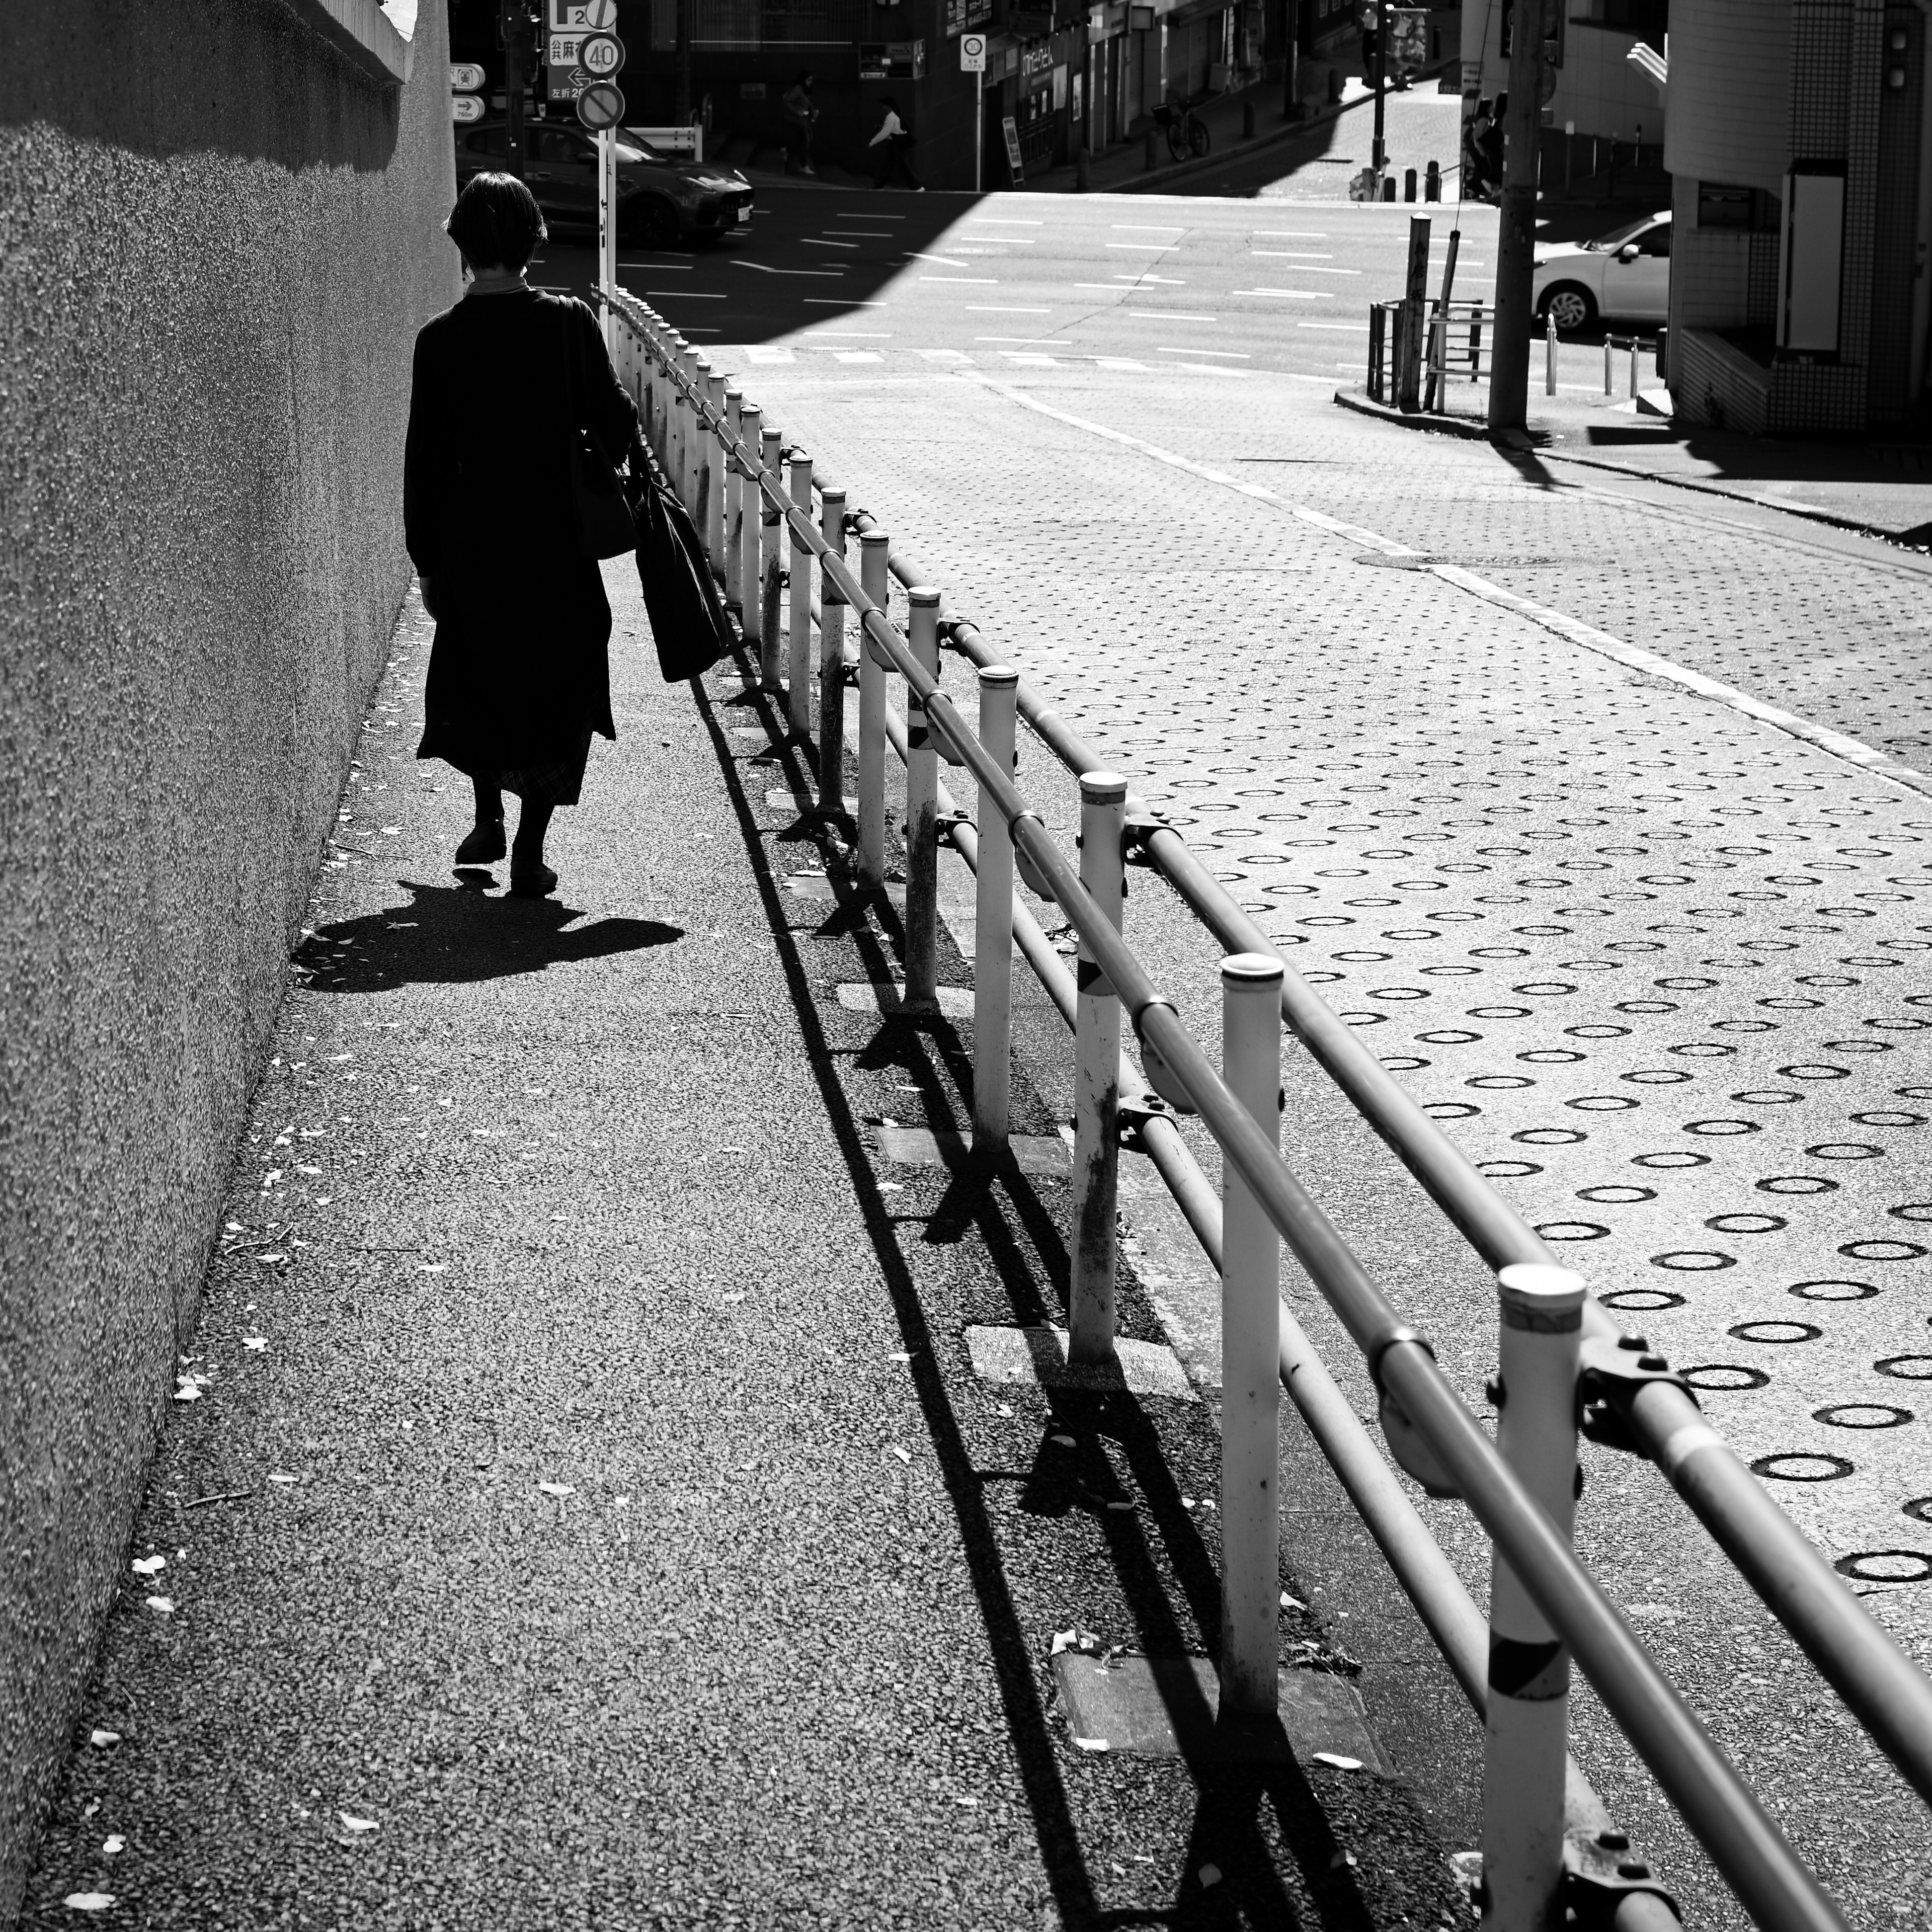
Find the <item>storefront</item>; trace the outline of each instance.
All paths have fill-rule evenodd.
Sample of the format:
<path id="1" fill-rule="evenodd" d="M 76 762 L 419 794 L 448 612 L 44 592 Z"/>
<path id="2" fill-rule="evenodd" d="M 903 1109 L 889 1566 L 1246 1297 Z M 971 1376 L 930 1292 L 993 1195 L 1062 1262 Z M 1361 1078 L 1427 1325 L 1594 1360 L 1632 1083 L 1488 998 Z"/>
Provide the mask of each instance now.
<path id="1" fill-rule="evenodd" d="M 1054 61 L 1052 40 L 1043 38 L 1024 42 L 1019 46 L 1012 110 L 1024 172 L 1030 176 L 1052 168 L 1060 159 L 1058 129 L 1066 104 L 1066 70 Z"/>

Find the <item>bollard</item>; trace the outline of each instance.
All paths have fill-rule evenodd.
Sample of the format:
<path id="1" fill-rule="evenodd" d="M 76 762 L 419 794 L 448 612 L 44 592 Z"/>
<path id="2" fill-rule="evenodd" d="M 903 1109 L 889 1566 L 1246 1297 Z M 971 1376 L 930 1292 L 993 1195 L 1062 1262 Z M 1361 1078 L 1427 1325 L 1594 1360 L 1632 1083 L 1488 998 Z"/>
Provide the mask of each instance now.
<path id="1" fill-rule="evenodd" d="M 905 842 L 904 1009 L 922 1012 L 937 1012 L 938 839 L 937 826 L 938 760 L 923 705 L 908 682 L 905 713 L 907 748 L 904 832 Z M 913 657 L 936 680 L 939 673 L 940 657 L 937 627 L 940 592 L 931 586 L 908 589 L 908 646 Z"/>
<path id="2" fill-rule="evenodd" d="M 1073 1252 L 1070 1278 L 1069 1360 L 1082 1365 L 1106 1365 L 1114 1359 L 1120 1007 L 1118 996 L 1082 940 L 1076 960 Z M 1124 893 L 1123 821 L 1126 782 L 1118 774 L 1102 772 L 1081 775 L 1080 876 L 1088 896 L 1117 931 L 1121 928 Z"/>
<path id="3" fill-rule="evenodd" d="M 740 412 L 742 471 L 740 494 L 738 573 L 740 628 L 745 643 L 756 648 L 761 636 L 760 550 L 762 511 L 757 472 L 761 440 L 762 413 L 758 406 L 743 402 Z"/>
<path id="4" fill-rule="evenodd" d="M 1442 172 L 1439 163 L 1432 158 L 1426 164 L 1424 180 L 1424 196 L 1426 201 L 1438 203 L 1442 199 Z"/>
<path id="5" fill-rule="evenodd" d="M 1082 140 L 1077 146 L 1076 153 L 1076 191 L 1083 193 L 1088 191 L 1090 186 L 1090 154 L 1084 140 Z"/>
<path id="6" fill-rule="evenodd" d="M 1390 176 L 1384 178 L 1382 184 L 1381 199 L 1386 202 L 1394 202 L 1396 197 L 1396 185 L 1394 177 Z"/>
<path id="7" fill-rule="evenodd" d="M 1640 348 L 1639 339 L 1633 336 L 1629 340 L 1628 394 L 1630 400 L 1634 401 L 1638 398 L 1640 390 Z"/>
<path id="8" fill-rule="evenodd" d="M 711 500 L 716 488 L 713 458 L 714 441 L 705 428 L 699 404 L 708 391 L 712 376 L 708 360 L 701 356 L 696 359 L 694 388 L 690 404 L 696 449 L 692 515 L 700 536 L 706 525 Z"/>
<path id="9" fill-rule="evenodd" d="M 844 682 L 842 659 L 844 602 L 827 572 L 821 570 L 818 773 L 820 812 L 836 820 L 843 814 Z M 830 556 L 842 565 L 845 560 L 844 492 L 826 489 L 821 493 L 821 532 Z"/>
<path id="10" fill-rule="evenodd" d="M 1404 172 L 1402 200 L 1406 202 L 1414 202 L 1418 198 L 1418 171 L 1412 166 L 1409 166 Z"/>
<path id="11" fill-rule="evenodd" d="M 763 573 L 760 616 L 760 682 L 767 691 L 776 691 L 780 686 L 784 667 L 784 640 L 778 617 L 782 564 L 779 531 L 779 511 L 761 485 L 753 503 L 758 513 L 760 567 Z M 776 486 L 782 482 L 782 436 L 777 428 L 767 426 L 763 430 L 760 458 L 764 480 Z"/>
<path id="12" fill-rule="evenodd" d="M 1612 393 L 1612 356 L 1615 338 L 1606 334 L 1604 342 L 1603 393 L 1606 398 Z"/>
<path id="13" fill-rule="evenodd" d="M 860 662 L 860 699 L 857 753 L 859 870 L 861 883 L 869 889 L 883 889 L 884 877 L 886 671 L 861 619 L 856 639 Z M 860 586 L 883 614 L 887 607 L 889 540 L 886 532 L 875 530 L 861 533 Z"/>
<path id="14" fill-rule="evenodd" d="M 1388 315 L 1387 305 L 1378 303 L 1371 306 L 1369 314 L 1370 338 L 1366 390 L 1370 399 L 1378 402 L 1385 400 L 1383 365 Z"/>
<path id="15" fill-rule="evenodd" d="M 973 1150 L 976 1160 L 1002 1160 L 1007 1152 L 1010 1113 L 1013 886 L 1012 848 L 1010 831 L 1002 814 L 981 791 L 977 814 L 978 854 L 976 886 L 973 1102 Z M 1014 766 L 1018 673 L 998 665 L 980 670 L 977 733 L 982 747 L 1001 772 L 1010 775 Z"/>
<path id="16" fill-rule="evenodd" d="M 1256 116 L 1255 104 L 1252 100 L 1244 101 L 1243 109 L 1242 136 L 1244 140 L 1253 140 L 1256 134 Z"/>
<path id="17" fill-rule="evenodd" d="M 1280 1242 L 1274 1226 L 1231 1162 L 1224 1160 L 1222 1302 L 1222 1565 L 1220 1712 L 1223 1722 L 1272 1719 L 1276 1712 L 1279 1635 L 1279 1554 Z M 1282 962 L 1270 955 L 1244 952 L 1223 958 L 1222 1079 L 1272 1142 L 1278 1144 L 1281 1118 L 1280 1020 Z"/>
<path id="18" fill-rule="evenodd" d="M 1482 1924 L 1490 1932 L 1534 1932 L 1562 1924 L 1569 1653 L 1499 1553 L 1492 1556 L 1484 1792 Z M 1514 1264 L 1501 1270 L 1498 1450 L 1568 1543 L 1574 1534 L 1576 1473 L 1576 1412 L 1583 1282 L 1569 1270 L 1545 1264 Z"/>
<path id="19" fill-rule="evenodd" d="M 790 536 L 788 626 L 788 721 L 792 730 L 802 737 L 808 737 L 811 729 L 810 602 L 811 551 L 794 527 Z M 808 454 L 794 448 L 790 460 L 790 496 L 794 512 L 808 518 L 812 504 L 812 463 Z"/>
<path id="20" fill-rule="evenodd" d="M 726 421 L 725 454 L 723 460 L 724 494 L 722 564 L 726 604 L 740 606 L 742 601 L 739 572 L 742 499 L 742 478 L 730 448 L 740 431 L 742 410 L 742 392 L 728 386 L 725 392 Z"/>
<path id="21" fill-rule="evenodd" d="M 706 448 L 711 477 L 708 514 L 701 530 L 706 554 L 714 572 L 722 573 L 724 564 L 723 540 L 724 530 L 725 470 L 722 427 L 715 427 L 708 433 Z M 713 424 L 722 425 L 726 407 L 727 379 L 722 372 L 713 372 L 708 380 L 706 398 Z"/>
<path id="22" fill-rule="evenodd" d="M 681 391 L 673 394 L 669 476 L 674 490 L 681 502 L 688 502 L 688 485 L 685 464 L 688 435 L 689 410 Z"/>
<path id="23" fill-rule="evenodd" d="M 1546 328 L 1545 340 L 1546 356 L 1545 387 L 1546 394 L 1554 396 L 1558 392 L 1558 331 L 1553 311 L 1546 310 Z"/>

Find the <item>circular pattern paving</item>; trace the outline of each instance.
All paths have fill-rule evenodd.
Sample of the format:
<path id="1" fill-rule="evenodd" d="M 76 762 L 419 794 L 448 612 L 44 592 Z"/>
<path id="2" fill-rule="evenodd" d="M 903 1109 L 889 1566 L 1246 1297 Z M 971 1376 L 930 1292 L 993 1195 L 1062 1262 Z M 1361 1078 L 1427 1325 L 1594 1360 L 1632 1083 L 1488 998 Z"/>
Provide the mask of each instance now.
<path id="1" fill-rule="evenodd" d="M 1847 1302 L 1868 1300 L 1875 1297 L 1880 1292 L 1875 1285 L 1860 1281 L 1829 1279 L 1804 1281 L 1791 1286 L 1787 1292 L 1799 1298 L 1816 1302 Z"/>
<path id="2" fill-rule="evenodd" d="M 1885 1358 L 1875 1361 L 1873 1366 L 1877 1372 L 1898 1379 L 1916 1382 L 1932 1381 L 1932 1354 L 1910 1354 Z"/>
<path id="3" fill-rule="evenodd" d="M 1761 1370 L 1739 1364 L 1709 1364 L 1683 1369 L 1679 1372 L 1693 1389 L 1707 1391 L 1738 1392 L 1760 1389 L 1769 1384 L 1770 1376 Z"/>
<path id="4" fill-rule="evenodd" d="M 1858 1580 L 1872 1582 L 1906 1583 L 1921 1582 L 1932 1579 L 1932 1555 L 1912 1550 L 1886 1550 L 1857 1552 L 1838 1558 L 1833 1567 L 1841 1574 Z"/>
<path id="5" fill-rule="evenodd" d="M 1816 1325 L 1804 1322 L 1763 1319 L 1733 1325 L 1726 1331 L 1734 1338 L 1766 1345 L 1789 1345 L 1816 1340 L 1821 1337 L 1824 1331 Z"/>
<path id="6" fill-rule="evenodd" d="M 1750 1464 L 1752 1472 L 1762 1478 L 1789 1482 L 1820 1483 L 1841 1480 L 1854 1474 L 1855 1464 L 1844 1457 L 1806 1452 L 1786 1452 L 1759 1457 Z"/>
<path id="7" fill-rule="evenodd" d="M 1687 1298 L 1680 1293 L 1653 1288 L 1630 1288 L 1606 1292 L 1598 1298 L 1601 1306 L 1635 1312 L 1659 1312 L 1685 1306 Z"/>
<path id="8" fill-rule="evenodd" d="M 1913 1411 L 1888 1403 L 1852 1403 L 1831 1404 L 1812 1412 L 1812 1419 L 1828 1426 L 1852 1430 L 1883 1430 L 1904 1426 L 1915 1420 Z"/>

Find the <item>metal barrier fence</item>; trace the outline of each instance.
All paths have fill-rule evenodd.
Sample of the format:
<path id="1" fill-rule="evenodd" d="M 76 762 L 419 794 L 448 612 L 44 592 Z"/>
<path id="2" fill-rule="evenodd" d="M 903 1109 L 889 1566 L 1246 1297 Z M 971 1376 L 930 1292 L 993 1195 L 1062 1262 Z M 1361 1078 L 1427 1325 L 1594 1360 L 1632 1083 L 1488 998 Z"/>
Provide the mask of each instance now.
<path id="1" fill-rule="evenodd" d="M 1485 1726 L 1482 1912 L 1496 1932 L 1540 1932 L 1565 1917 L 1626 1932 L 1672 1932 L 1668 1895 L 1612 1824 L 1566 1749 L 1570 1655 L 1756 1922 L 1784 1932 L 1843 1927 L 1839 1912 L 1574 1553 L 1576 1435 L 1652 1460 L 1918 1795 L 1932 1802 L 1932 1688 L 1704 1420 L 1684 1378 L 1614 1320 L 1293 970 L 1186 846 L 1063 722 L 889 536 L 648 306 L 619 292 L 606 298 L 618 369 L 640 403 L 653 453 L 698 523 L 769 691 L 784 693 L 789 726 L 815 749 L 820 810 L 840 817 L 848 680 L 858 682 L 856 872 L 862 888 L 884 887 L 887 746 L 905 766 L 904 1011 L 937 1012 L 938 846 L 944 838 L 976 873 L 972 1150 L 988 1162 L 1006 1156 L 1012 954 L 1016 946 L 1075 1034 L 1077 1113 L 1069 1354 L 1079 1362 L 1112 1357 L 1116 1165 L 1124 1130 L 1149 1156 L 1222 1279 L 1224 1309 L 1222 1721 L 1271 1720 L 1276 1700 L 1278 1522 L 1274 1488 L 1280 1388 L 1286 1388 Z M 1498 1278 L 1501 1378 L 1493 1442 L 1280 1155 L 1280 1051 L 1283 1020 Z M 1486 1620 L 1279 1294 L 1280 1242 L 1285 1241 L 1363 1353 L 1393 1459 L 1430 1494 L 1461 1498 L 1492 1540 L 1491 1616 Z M 1131 857 L 1156 871 L 1224 947 L 1222 1065 L 1214 1066 L 1122 937 L 1123 867 Z M 1018 720 L 1080 783 L 1081 838 L 1076 869 L 1012 778 Z M 1059 906 L 1078 937 L 1072 974 L 1013 890 L 1013 874 Z M 976 670 L 976 730 L 940 688 L 942 643 Z M 1219 1198 L 1178 1131 L 1177 1114 L 1197 1113 L 1223 1156 Z M 977 823 L 960 811 L 938 776 L 940 757 L 970 771 L 980 790 Z M 907 591 L 906 632 L 889 618 L 890 580 Z M 1140 1048 L 1140 1066 L 1120 1048 L 1124 1008 Z M 888 702 L 890 675 L 904 680 L 904 718 Z M 815 718 L 810 626 L 819 617 Z"/>
<path id="2" fill-rule="evenodd" d="M 1427 304 L 1421 361 L 1431 407 L 1454 376 L 1478 382 L 1490 370 L 1484 356 L 1492 350 L 1494 304 L 1478 301 L 1444 302 L 1432 298 Z M 1406 304 L 1399 300 L 1372 303 L 1369 312 L 1370 339 L 1366 389 L 1370 399 L 1383 403 L 1394 399 L 1402 362 Z"/>

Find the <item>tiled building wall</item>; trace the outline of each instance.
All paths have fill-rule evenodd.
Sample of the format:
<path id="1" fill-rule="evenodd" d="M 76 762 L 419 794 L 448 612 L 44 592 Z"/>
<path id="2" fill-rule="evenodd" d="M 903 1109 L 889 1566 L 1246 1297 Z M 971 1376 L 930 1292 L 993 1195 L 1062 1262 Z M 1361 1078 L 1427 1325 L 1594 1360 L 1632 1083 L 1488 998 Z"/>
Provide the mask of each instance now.
<path id="1" fill-rule="evenodd" d="M 1769 428 L 1766 371 L 1748 366 L 1739 354 L 1710 333 L 1694 330 L 1682 334 L 1672 331 L 1670 350 L 1670 379 L 1675 414 L 1690 422 L 1746 434 L 1762 434 Z"/>

